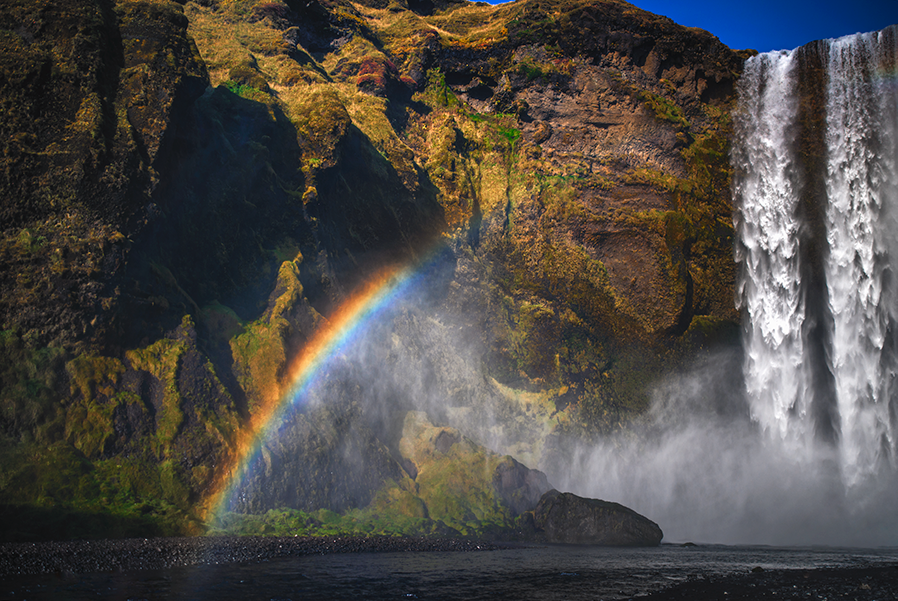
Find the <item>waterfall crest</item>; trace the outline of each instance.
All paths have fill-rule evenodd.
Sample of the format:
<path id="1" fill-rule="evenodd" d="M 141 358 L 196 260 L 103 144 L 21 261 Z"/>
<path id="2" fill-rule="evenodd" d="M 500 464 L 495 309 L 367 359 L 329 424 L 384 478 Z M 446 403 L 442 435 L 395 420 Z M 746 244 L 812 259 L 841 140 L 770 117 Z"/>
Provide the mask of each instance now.
<path id="1" fill-rule="evenodd" d="M 898 280 L 898 230 L 895 226 L 898 209 L 898 92 L 894 84 L 898 39 L 895 26 L 883 31 L 818 42 L 795 51 L 762 54 L 748 60 L 741 83 L 733 159 L 738 243 L 735 255 L 743 268 L 736 298 L 746 317 L 744 375 L 752 417 L 768 434 L 786 442 L 789 449 L 815 453 L 831 448 L 845 483 L 850 489 L 894 463 L 898 428 L 898 319 Z M 820 144 L 800 146 L 800 137 L 818 137 Z M 827 400 L 823 390 L 831 390 L 832 401 Z M 829 441 L 820 432 L 834 432 Z"/>

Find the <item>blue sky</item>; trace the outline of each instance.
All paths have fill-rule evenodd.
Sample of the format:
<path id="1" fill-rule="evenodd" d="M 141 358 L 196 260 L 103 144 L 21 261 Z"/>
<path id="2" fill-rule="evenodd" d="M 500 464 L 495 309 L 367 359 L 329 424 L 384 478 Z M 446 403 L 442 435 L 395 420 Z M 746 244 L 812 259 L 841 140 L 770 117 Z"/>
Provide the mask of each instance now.
<path id="1" fill-rule="evenodd" d="M 631 3 L 647 11 L 666 16 L 683 25 L 705 29 L 715 35 L 725 44 L 735 49 L 753 48 L 762 51 L 791 49 L 817 39 L 838 37 L 859 32 L 877 30 L 898 22 L 898 0 L 636 0 Z M 493 4 L 500 3 L 496 0 L 487 0 Z"/>

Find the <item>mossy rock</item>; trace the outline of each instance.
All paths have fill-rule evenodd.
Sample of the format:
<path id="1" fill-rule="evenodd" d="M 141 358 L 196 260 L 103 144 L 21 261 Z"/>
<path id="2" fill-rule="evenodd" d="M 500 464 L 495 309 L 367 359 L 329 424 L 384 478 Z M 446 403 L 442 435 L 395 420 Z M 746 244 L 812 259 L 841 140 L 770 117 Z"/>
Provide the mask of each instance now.
<path id="1" fill-rule="evenodd" d="M 337 93 L 329 87 L 321 87 L 304 96 L 301 102 L 294 107 L 291 113 L 291 117 L 300 137 L 300 143 L 310 156 L 320 159 L 325 166 L 332 166 L 337 158 L 335 154 L 337 147 L 347 134 L 352 121 L 350 116 Z"/>
<path id="2" fill-rule="evenodd" d="M 549 487 L 544 475 L 521 465 L 509 457 L 496 454 L 464 437 L 454 428 L 433 426 L 423 412 L 409 412 L 406 417 L 400 447 L 403 457 L 415 464 L 415 488 L 417 495 L 426 507 L 428 518 L 441 522 L 463 534 L 474 535 L 496 529 L 508 529 L 513 527 L 514 519 L 519 513 L 532 508 L 539 497 Z"/>
<path id="3" fill-rule="evenodd" d="M 36 440 L 46 445 L 61 437 L 64 412 L 63 407 L 59 400 L 62 396 L 60 372 L 65 355 L 61 348 L 30 348 L 26 341 L 13 331 L 0 331 L 0 422 L 3 426 L 3 434 L 14 439 Z"/>
<path id="4" fill-rule="evenodd" d="M 246 61 L 231 68 L 228 73 L 228 78 L 227 87 L 236 93 L 243 95 L 241 88 L 262 92 L 268 94 L 272 91 L 265 76 L 261 73 L 255 61 Z M 249 92 L 246 95 L 252 96 Z"/>

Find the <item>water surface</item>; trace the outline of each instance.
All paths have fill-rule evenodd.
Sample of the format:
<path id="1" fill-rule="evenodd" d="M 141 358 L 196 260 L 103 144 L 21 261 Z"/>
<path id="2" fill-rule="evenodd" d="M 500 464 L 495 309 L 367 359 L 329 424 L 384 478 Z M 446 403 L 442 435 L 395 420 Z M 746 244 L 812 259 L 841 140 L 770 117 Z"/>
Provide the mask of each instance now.
<path id="1" fill-rule="evenodd" d="M 644 549 L 622 549 L 550 545 L 468 553 L 444 552 L 353 553 L 290 557 L 252 564 L 229 564 L 141 571 L 34 577 L 0 583 L 0 599 L 220 599 L 309 600 L 342 599 L 463 599 L 618 600 L 644 595 L 687 580 L 712 575 L 746 574 L 758 566 L 766 570 L 803 570 L 827 567 L 868 567 L 898 562 L 898 549 L 808 548 L 713 546 L 682 547 L 673 545 Z"/>

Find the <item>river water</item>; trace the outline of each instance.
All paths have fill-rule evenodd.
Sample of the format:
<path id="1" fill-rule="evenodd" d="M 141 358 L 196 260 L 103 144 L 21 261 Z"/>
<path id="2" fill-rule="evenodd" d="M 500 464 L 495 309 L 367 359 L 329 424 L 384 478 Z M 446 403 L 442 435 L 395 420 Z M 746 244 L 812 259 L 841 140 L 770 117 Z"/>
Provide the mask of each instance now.
<path id="1" fill-rule="evenodd" d="M 261 563 L 216 565 L 129 572 L 113 572 L 79 575 L 48 575 L 0 583 L 0 599 L 87 599 L 215 599 L 314 600 L 337 599 L 468 599 L 612 600 L 639 597 L 682 582 L 709 576 L 746 574 L 758 566 L 766 571 L 845 567 L 871 567 L 898 563 L 898 548 L 869 549 L 820 547 L 814 548 L 703 545 L 692 547 L 665 545 L 656 548 L 630 549 L 550 545 L 512 548 L 480 552 L 428 552 L 352 553 L 287 557 Z"/>

